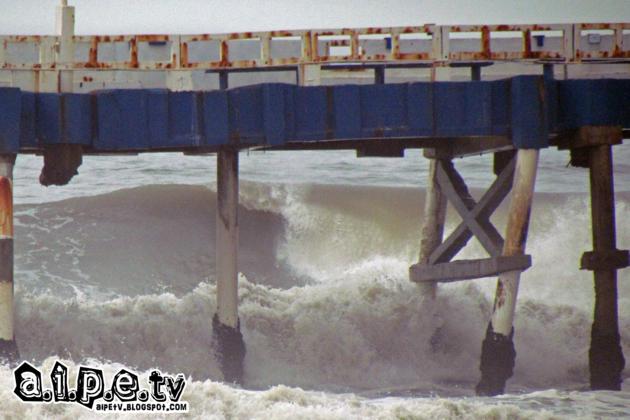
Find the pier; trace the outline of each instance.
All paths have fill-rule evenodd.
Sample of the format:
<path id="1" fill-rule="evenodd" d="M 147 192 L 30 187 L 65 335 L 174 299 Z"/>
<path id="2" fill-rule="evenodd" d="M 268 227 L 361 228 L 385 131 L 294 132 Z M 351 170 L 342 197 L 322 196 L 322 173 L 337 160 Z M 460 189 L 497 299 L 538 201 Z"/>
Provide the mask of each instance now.
<path id="1" fill-rule="evenodd" d="M 43 155 L 42 185 L 65 185 L 76 175 L 84 154 L 98 155 L 173 152 L 189 155 L 217 154 L 217 310 L 212 320 L 215 348 L 207 357 L 217 357 L 226 382 L 243 383 L 243 363 L 246 353 L 238 312 L 238 236 L 239 150 L 356 150 L 358 157 L 402 158 L 406 149 L 422 149 L 431 166 L 426 185 L 425 217 L 419 237 L 418 261 L 409 268 L 409 278 L 428 299 L 435 298 L 440 283 L 498 277 L 494 309 L 482 344 L 478 395 L 501 395 L 516 363 L 513 323 L 521 274 L 535 262 L 525 251 L 540 150 L 551 147 L 570 151 L 572 166 L 588 168 L 590 176 L 593 246 L 575 266 L 594 273 L 595 303 L 589 359 L 591 389 L 620 389 L 624 364 L 617 318 L 616 271 L 630 266 L 629 251 L 617 249 L 613 173 L 613 148 L 630 136 L 630 23 L 600 23 L 497 25 L 426 25 L 392 28 L 325 29 L 190 35 L 74 35 L 75 9 L 64 1 L 57 9 L 57 36 L 0 36 L 0 356 L 10 361 L 19 361 L 19 344 L 14 340 L 12 171 L 17 154 Z M 463 176 L 454 168 L 453 159 L 492 152 L 495 180 L 478 201 L 471 196 Z M 254 76 L 281 72 L 284 82 L 262 82 L 246 86 L 233 86 L 233 81 L 245 73 Z M 489 256 L 471 260 L 454 259 L 474 236 Z M 496 228 L 489 218 L 511 192 L 506 227 Z M 369 83 L 325 84 L 325 78 L 352 74 L 369 77 Z M 461 223 L 445 237 L 445 215 L 448 202 L 461 217 Z M 601 68 L 619 68 L 624 78 L 583 78 Z M 422 80 L 393 83 L 399 73 L 422 75 Z M 466 80 L 443 81 L 449 71 L 465 72 Z M 495 77 L 494 68 L 508 66 L 508 77 Z"/>

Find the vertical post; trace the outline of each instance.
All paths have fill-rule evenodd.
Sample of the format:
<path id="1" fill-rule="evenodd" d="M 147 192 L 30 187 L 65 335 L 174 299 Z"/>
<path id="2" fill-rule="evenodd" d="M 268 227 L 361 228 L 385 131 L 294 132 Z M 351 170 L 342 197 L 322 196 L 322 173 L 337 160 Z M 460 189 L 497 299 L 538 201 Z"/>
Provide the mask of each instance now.
<path id="1" fill-rule="evenodd" d="M 238 172 L 238 147 L 224 147 L 217 152 L 217 203 L 216 226 L 216 268 L 217 302 L 216 312 L 213 318 L 213 333 L 216 346 L 216 356 L 226 382 L 242 383 L 243 377 L 243 365 L 245 354 L 245 346 L 242 334 L 240 330 L 240 323 L 238 315 L 238 205 L 239 195 Z M 219 73 L 221 89 L 227 89 L 227 72 Z"/>
<path id="2" fill-rule="evenodd" d="M 299 86 L 317 86 L 321 84 L 321 66 L 318 64 L 299 64 L 298 67 L 297 81 Z"/>
<path id="3" fill-rule="evenodd" d="M 471 80 L 474 81 L 480 81 L 481 79 L 481 67 L 482 66 L 473 64 L 471 67 Z"/>
<path id="4" fill-rule="evenodd" d="M 428 177 L 425 195 L 424 219 L 422 224 L 420 250 L 418 264 L 427 264 L 432 253 L 442 243 L 444 228 L 447 203 L 446 197 L 442 192 L 437 179 L 437 167 L 438 163 L 437 159 L 430 159 Z M 436 299 L 437 289 L 437 282 L 424 282 L 417 285 L 422 294 L 432 299 Z M 431 81 L 435 83 L 436 77 L 435 67 L 431 67 Z"/>
<path id="5" fill-rule="evenodd" d="M 218 73 L 219 77 L 219 89 L 221 90 L 225 90 L 228 88 L 229 76 L 229 72 L 225 71 L 222 71 Z"/>
<path id="6" fill-rule="evenodd" d="M 13 275 L 13 208 L 12 175 L 16 155 L 0 155 L 0 361 L 12 363 L 17 361 L 19 355 L 14 336 L 14 298 Z"/>
<path id="7" fill-rule="evenodd" d="M 56 32 L 59 37 L 59 43 L 57 53 L 57 62 L 62 65 L 61 68 L 71 68 L 74 61 L 74 56 L 75 50 L 74 45 L 75 7 L 67 5 L 67 0 L 62 0 L 61 5 L 57 7 L 56 26 Z M 73 70 L 61 70 L 59 74 L 58 89 L 59 92 L 72 92 L 73 88 Z"/>
<path id="8" fill-rule="evenodd" d="M 495 298 L 493 312 L 482 347 L 480 370 L 482 375 L 476 389 L 477 395 L 497 395 L 503 393 L 507 379 L 512 377 L 516 354 L 513 343 L 513 322 L 518 289 L 521 271 L 509 271 L 499 276 Z M 539 151 L 535 149 L 518 149 L 517 158 L 505 238 L 502 254 L 504 256 L 524 255 L 538 162 Z"/>
<path id="9" fill-rule="evenodd" d="M 384 84 L 385 82 L 385 66 L 378 66 L 374 68 L 375 84 Z"/>
<path id="10" fill-rule="evenodd" d="M 442 192 L 437 180 L 437 167 L 438 163 L 437 159 L 430 159 L 428 179 L 425 196 L 424 211 L 424 216 L 421 233 L 421 238 L 419 258 L 419 264 L 427 264 L 430 256 L 435 249 L 441 244 L 443 236 L 447 202 L 446 197 Z M 437 286 L 436 282 L 423 282 L 418 284 L 420 291 L 426 296 L 435 299 Z"/>
<path id="11" fill-rule="evenodd" d="M 616 246 L 614 189 L 611 146 L 607 144 L 589 148 L 589 159 L 593 242 L 594 250 L 594 256 L 602 255 L 602 263 L 594 265 L 595 299 L 594 318 L 591 335 L 591 346 L 589 352 L 590 383 L 591 389 L 620 390 L 622 381 L 621 374 L 625 366 L 625 362 L 620 342 L 618 322 L 617 291 L 617 281 L 616 268 L 612 264 L 606 263 L 604 255 L 618 253 Z"/>

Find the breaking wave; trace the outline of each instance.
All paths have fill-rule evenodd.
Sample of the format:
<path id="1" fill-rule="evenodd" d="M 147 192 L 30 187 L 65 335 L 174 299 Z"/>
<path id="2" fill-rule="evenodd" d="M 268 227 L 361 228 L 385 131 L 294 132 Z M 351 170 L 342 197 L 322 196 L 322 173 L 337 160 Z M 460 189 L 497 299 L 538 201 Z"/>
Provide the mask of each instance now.
<path id="1" fill-rule="evenodd" d="M 308 185 L 265 185 L 245 181 L 241 189 L 240 230 L 240 314 L 247 350 L 245 365 L 246 388 L 267 391 L 243 391 L 214 382 L 222 379 L 212 355 L 211 319 L 215 308 L 214 263 L 214 211 L 216 196 L 211 187 L 179 185 L 148 186 L 50 203 L 17 206 L 16 215 L 17 340 L 23 358 L 45 365 L 56 355 L 77 363 L 92 358 L 107 367 L 123 364 L 144 372 L 154 366 L 173 373 L 183 372 L 193 380 L 185 394 L 192 406 L 233 417 L 272 414 L 274 418 L 312 417 L 317 407 L 326 407 L 321 417 L 400 416 L 421 412 L 427 417 L 478 416 L 497 410 L 497 417 L 530 416 L 526 395 L 503 400 L 468 399 L 479 376 L 478 367 L 481 343 L 491 311 L 495 280 L 487 279 L 444 285 L 435 301 L 425 299 L 407 278 L 407 270 L 417 257 L 424 194 L 419 189 Z M 518 393 L 557 388 L 550 400 L 590 398 L 588 393 L 571 393 L 588 385 L 588 350 L 593 299 L 592 274 L 577 270 L 581 252 L 591 249 L 588 197 L 577 194 L 537 194 L 527 246 L 535 265 L 523 275 L 515 324 L 517 365 L 507 390 Z M 624 352 L 630 355 L 630 273 L 619 271 L 620 321 Z M 630 248 L 630 196 L 620 194 L 617 209 L 619 248 Z M 481 255 L 481 247 L 474 243 L 464 250 L 463 257 Z M 446 399 L 405 399 L 405 395 L 458 397 Z M 454 229 L 458 218 L 449 213 L 447 226 Z M 493 220 L 501 227 L 506 214 L 499 212 Z M 8 382 L 11 378 L 6 367 L 1 379 Z M 297 388 L 337 392 L 322 394 Z M 15 403 L 1 404 L 5 413 Z M 623 373 L 630 382 L 630 368 Z M 1 393 L 12 388 L 4 383 Z"/>

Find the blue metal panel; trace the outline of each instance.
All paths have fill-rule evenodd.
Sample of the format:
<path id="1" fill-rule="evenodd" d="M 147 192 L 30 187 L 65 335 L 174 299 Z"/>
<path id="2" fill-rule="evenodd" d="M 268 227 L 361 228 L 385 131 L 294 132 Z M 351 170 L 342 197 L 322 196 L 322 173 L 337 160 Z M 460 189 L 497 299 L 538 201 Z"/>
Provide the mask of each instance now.
<path id="1" fill-rule="evenodd" d="M 329 111 L 332 107 L 332 91 L 329 87 L 318 86 L 316 87 L 306 87 L 296 88 L 294 93 L 295 111 L 295 134 L 293 139 L 297 141 L 321 140 L 331 139 L 333 135 L 333 122 L 331 113 Z"/>
<path id="2" fill-rule="evenodd" d="M 67 93 L 61 95 L 61 101 L 62 111 L 61 116 L 62 120 L 62 135 L 58 143 L 63 143 L 89 145 L 91 144 L 93 135 L 92 130 L 93 116 L 92 95 L 78 94 Z"/>
<path id="3" fill-rule="evenodd" d="M 546 148 L 549 129 L 556 131 L 587 125 L 620 125 L 630 128 L 630 80 L 577 80 L 561 81 L 545 80 L 539 76 L 521 76 L 515 78 L 490 82 L 453 82 L 305 87 L 281 84 L 266 84 L 213 92 L 169 92 L 165 90 L 112 90 L 91 94 L 20 93 L 17 89 L 0 89 L 0 153 L 38 147 L 44 144 L 69 143 L 89 144 L 94 137 L 93 151 L 153 150 L 167 148 L 176 150 L 230 144 L 246 147 L 256 145 L 281 145 L 288 141 L 314 141 L 388 137 L 452 137 L 490 135 L 511 135 L 517 148 Z"/>
<path id="4" fill-rule="evenodd" d="M 43 93 L 38 95 L 36 102 L 36 134 L 41 144 L 59 144 L 64 143 L 90 145 L 92 140 L 93 109 L 92 104 L 92 95 L 74 94 Z"/>
<path id="5" fill-rule="evenodd" d="M 27 92 L 22 92 L 20 127 L 20 148 L 35 148 L 39 145 L 37 143 L 36 124 L 37 119 L 36 104 L 36 94 L 32 92 Z"/>
<path id="6" fill-rule="evenodd" d="M 262 109 L 263 105 L 262 90 L 259 84 L 258 86 L 248 86 L 228 91 L 229 103 L 229 113 L 230 143 L 239 143 L 244 145 L 251 144 L 262 144 L 264 141 L 264 126 Z"/>
<path id="7" fill-rule="evenodd" d="M 408 85 L 407 92 L 408 117 L 409 131 L 409 136 L 428 136 L 433 135 L 435 128 L 434 100 L 432 83 L 414 83 Z"/>
<path id="8" fill-rule="evenodd" d="M 169 147 L 190 147 L 202 145 L 204 141 L 203 136 L 204 131 L 203 126 L 203 111 L 201 102 L 202 96 L 195 92 L 170 92 L 169 97 Z"/>
<path id="9" fill-rule="evenodd" d="M 368 138 L 375 137 L 397 137 L 408 133 L 407 104 L 407 84 L 397 84 L 395 85 L 367 85 L 361 87 L 361 107 L 362 137 Z"/>
<path id="10" fill-rule="evenodd" d="M 149 148 L 147 108 L 146 103 L 147 92 L 143 90 L 113 90 L 109 91 L 102 91 L 97 94 L 98 124 L 97 136 L 94 142 L 94 148 L 98 150 L 140 150 Z"/>
<path id="11" fill-rule="evenodd" d="M 510 79 L 491 81 L 491 103 L 492 101 L 491 116 L 492 120 L 491 127 L 492 135 L 510 135 Z"/>
<path id="12" fill-rule="evenodd" d="M 436 84 L 434 91 L 436 108 L 436 135 L 447 137 L 481 135 L 491 134 L 491 120 L 492 98 L 490 84 L 486 82 L 446 82 Z"/>
<path id="13" fill-rule="evenodd" d="M 37 136 L 41 143 L 52 144 L 59 143 L 61 138 L 61 129 L 62 131 L 60 113 L 60 95 L 55 93 L 42 93 L 37 96 L 36 105 L 37 110 L 36 113 L 37 118 L 36 123 L 36 128 Z"/>
<path id="14" fill-rule="evenodd" d="M 203 108 L 204 130 L 206 145 L 215 146 L 228 144 L 229 135 L 228 95 L 228 91 L 218 90 L 203 93 Z"/>
<path id="15" fill-rule="evenodd" d="M 356 139 L 362 137 L 361 128 L 361 87 L 357 85 L 340 85 L 333 87 L 334 117 L 334 136 L 338 139 Z"/>
<path id="16" fill-rule="evenodd" d="M 147 91 L 147 96 L 146 101 L 148 121 L 148 132 L 150 148 L 160 149 L 169 147 L 169 91 L 165 89 L 153 89 Z"/>
<path id="17" fill-rule="evenodd" d="M 630 127 L 630 80 L 617 80 L 603 79 L 601 80 L 568 80 L 558 82 L 558 100 L 560 105 L 558 111 L 559 118 L 558 129 L 569 129 L 589 125 L 622 125 L 626 127 Z"/>
<path id="18" fill-rule="evenodd" d="M 289 86 L 281 84 L 268 84 L 262 86 L 263 102 L 263 110 L 264 129 L 266 144 L 271 145 L 280 145 L 286 143 L 287 134 L 286 123 L 288 119 L 287 113 L 288 109 L 285 105 L 287 93 Z"/>
<path id="19" fill-rule="evenodd" d="M 21 110 L 22 107 L 21 92 L 18 88 L 0 88 L 0 153 L 17 153 L 19 149 Z"/>
<path id="20" fill-rule="evenodd" d="M 520 76 L 512 78 L 511 84 L 511 132 L 513 145 L 518 148 L 532 148 L 536 149 L 548 147 L 548 135 L 547 112 L 545 101 L 546 96 L 544 90 L 545 85 L 544 80 L 541 76 Z"/>

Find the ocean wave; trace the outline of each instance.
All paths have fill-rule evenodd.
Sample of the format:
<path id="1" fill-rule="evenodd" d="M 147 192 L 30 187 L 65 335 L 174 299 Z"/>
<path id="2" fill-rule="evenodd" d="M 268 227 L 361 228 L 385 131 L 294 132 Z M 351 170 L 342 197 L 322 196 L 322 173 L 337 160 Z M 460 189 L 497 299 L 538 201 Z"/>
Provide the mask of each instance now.
<path id="1" fill-rule="evenodd" d="M 420 191 L 402 188 L 266 185 L 244 182 L 241 196 L 240 311 L 247 348 L 245 372 L 247 387 L 264 388 L 278 384 L 317 389 L 360 392 L 410 388 L 427 393 L 439 388 L 445 394 L 470 395 L 477 377 L 481 342 L 490 314 L 495 281 L 488 279 L 442 286 L 436 301 L 426 300 L 407 278 L 408 266 L 416 260 L 423 203 Z M 222 378 L 212 355 L 211 319 L 215 308 L 214 263 L 214 192 L 201 186 L 146 186 L 92 197 L 17 207 L 16 238 L 17 338 L 23 357 L 40 363 L 53 354 L 77 361 L 89 358 L 124 364 L 142 370 L 157 366 L 172 372 L 182 372 L 197 380 Z M 514 391 L 552 388 L 577 389 L 588 383 L 587 356 L 593 298 L 591 273 L 578 271 L 579 255 L 590 248 L 588 202 L 583 195 L 540 194 L 536 197 L 528 246 L 535 265 L 523 275 L 516 321 L 517 367 L 508 388 Z M 630 355 L 630 287 L 627 272 L 620 271 L 620 325 L 625 353 Z M 628 248 L 630 225 L 619 223 L 619 248 Z M 618 221 L 627 220 L 630 200 L 622 196 L 618 204 Z M 462 256 L 478 256 L 481 247 L 474 244 Z M 450 213 L 447 224 L 453 229 L 458 219 Z M 494 220 L 499 225 L 506 217 L 501 210 Z"/>

